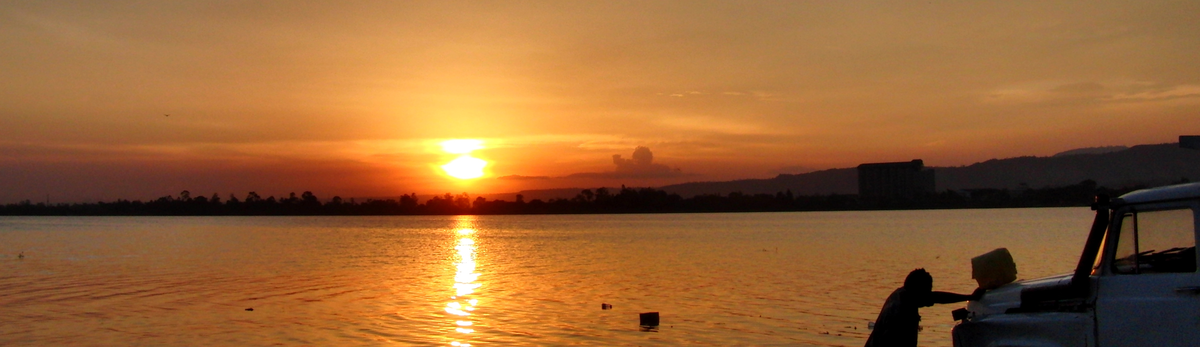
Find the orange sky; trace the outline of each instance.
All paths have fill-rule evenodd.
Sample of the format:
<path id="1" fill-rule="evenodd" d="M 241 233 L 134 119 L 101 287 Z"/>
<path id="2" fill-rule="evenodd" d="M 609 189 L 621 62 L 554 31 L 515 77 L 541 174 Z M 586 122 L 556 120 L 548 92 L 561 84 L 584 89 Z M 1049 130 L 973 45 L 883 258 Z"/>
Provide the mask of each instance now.
<path id="1" fill-rule="evenodd" d="M 229 2 L 125 2 L 61 1 L 0 3 L 0 182 L 0 203 L 31 200 L 76 201 L 153 198 L 187 189 L 197 194 L 258 192 L 264 196 L 311 190 L 319 196 L 386 196 L 451 192 L 494 193 L 555 187 L 642 186 L 702 180 L 772 177 L 776 174 L 920 158 L 932 166 L 964 165 L 993 158 L 1050 154 L 1079 147 L 1173 142 L 1180 135 L 1200 132 L 1200 1 L 807 2 L 596 1 L 592 2 Z M 482 139 L 487 147 L 472 154 L 491 162 L 486 177 L 469 181 L 450 179 L 437 167 L 455 157 L 442 152 L 436 143 L 453 138 Z M 654 157 L 648 165 L 617 166 L 611 155 L 631 159 L 635 146 L 648 146 Z"/>

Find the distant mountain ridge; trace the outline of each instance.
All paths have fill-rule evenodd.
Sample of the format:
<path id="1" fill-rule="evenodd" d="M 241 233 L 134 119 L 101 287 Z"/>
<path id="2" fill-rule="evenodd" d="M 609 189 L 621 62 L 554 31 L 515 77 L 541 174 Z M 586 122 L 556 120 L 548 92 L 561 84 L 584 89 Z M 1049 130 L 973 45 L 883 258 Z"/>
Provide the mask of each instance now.
<path id="1" fill-rule="evenodd" d="M 1073 155 L 1102 154 L 1126 150 L 1130 148 L 1126 146 L 1106 146 L 1102 147 L 1092 147 L 1075 149 L 1062 152 L 1053 155 L 1052 157 L 1060 157 Z"/>
<path id="2" fill-rule="evenodd" d="M 1020 157 L 999 160 L 995 159 L 962 167 L 936 168 L 938 189 L 1007 188 L 1059 186 L 1078 183 L 1083 180 L 1092 179 L 1100 185 L 1109 187 L 1152 186 L 1164 185 L 1186 180 L 1200 180 L 1200 151 L 1181 148 L 1177 143 L 1133 146 L 1125 150 L 1098 154 L 1051 157 Z"/>
<path id="3" fill-rule="evenodd" d="M 1090 179 L 1102 186 L 1112 187 L 1153 186 L 1200 179 L 1200 151 L 1180 148 L 1177 143 L 1133 146 L 1122 150 L 1121 146 L 1090 148 L 1067 151 L 1052 157 L 1022 157 L 990 160 L 961 167 L 934 167 L 937 191 L 987 188 L 1005 189 L 1036 188 L 1071 185 Z M 664 186 L 659 188 L 686 197 L 704 194 L 727 194 L 731 192 L 741 192 L 747 194 L 769 194 L 789 190 L 799 195 L 857 194 L 857 170 L 853 168 L 841 168 L 796 175 L 782 175 L 767 179 L 751 179 L 720 182 L 696 182 Z"/>
<path id="4" fill-rule="evenodd" d="M 1112 188 L 1166 185 L 1184 180 L 1200 180 L 1200 150 L 1183 149 L 1176 143 L 1130 146 L 1117 146 L 1084 148 L 1062 152 L 1050 157 L 1036 157 L 1030 156 L 991 160 L 958 167 L 934 167 L 937 191 L 990 188 L 1003 189 L 1040 188 L 1073 185 L 1089 179 L 1096 181 L 1099 185 Z M 781 174 L 773 178 L 686 183 L 663 186 L 657 188 L 686 198 L 698 195 L 713 194 L 727 195 L 732 192 L 747 194 L 773 194 L 790 190 L 794 195 L 858 194 L 857 168 L 836 168 L 800 174 Z M 490 198 L 510 200 L 517 194 L 522 194 L 526 202 L 535 199 L 571 198 L 583 188 L 563 188 L 564 189 L 529 190 L 516 193 L 484 195 Z"/>
<path id="5" fill-rule="evenodd" d="M 781 174 L 771 179 L 748 179 L 719 182 L 695 182 L 671 185 L 660 187 L 664 191 L 681 195 L 686 198 L 698 195 L 713 194 L 727 194 L 733 192 L 740 192 L 746 194 L 773 194 L 790 190 L 794 194 L 803 195 L 857 194 L 857 168 L 840 168 L 824 170 L 801 174 Z"/>

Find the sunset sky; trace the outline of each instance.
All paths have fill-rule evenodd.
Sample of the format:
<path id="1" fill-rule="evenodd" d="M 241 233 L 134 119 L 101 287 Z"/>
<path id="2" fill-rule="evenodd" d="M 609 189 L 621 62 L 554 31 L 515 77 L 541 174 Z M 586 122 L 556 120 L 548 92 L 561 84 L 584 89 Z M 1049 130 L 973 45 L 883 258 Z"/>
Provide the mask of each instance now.
<path id="1" fill-rule="evenodd" d="M 761 178 L 880 161 L 923 159 L 928 166 L 959 166 L 990 159 L 1029 155 L 1046 156 L 1073 148 L 1175 142 L 1179 135 L 1200 134 L 1200 1 L 1124 1 L 925 1 L 721 2 L 689 1 L 375 1 L 177 1 L 2 1 L 0 9 L 0 204 L 25 200 L 61 202 L 153 198 L 189 189 L 193 195 L 283 195 L 310 190 L 320 196 L 367 197 L 468 192 L 474 194 L 563 187 L 652 186 L 691 181 Z M 480 139 L 482 148 L 465 154 L 488 162 L 481 179 L 449 177 L 440 167 L 463 154 L 446 153 L 440 144 L 449 139 Z"/>

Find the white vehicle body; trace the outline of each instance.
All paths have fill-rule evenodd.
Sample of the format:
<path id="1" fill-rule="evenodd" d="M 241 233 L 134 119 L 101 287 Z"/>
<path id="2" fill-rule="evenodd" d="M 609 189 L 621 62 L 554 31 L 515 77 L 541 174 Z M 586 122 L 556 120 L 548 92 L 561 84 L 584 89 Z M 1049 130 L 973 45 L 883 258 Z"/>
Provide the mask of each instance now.
<path id="1" fill-rule="evenodd" d="M 1200 280 L 1195 247 L 1200 234 L 1200 182 L 1136 191 L 1110 201 L 1098 201 L 1094 207 L 1097 215 L 1075 273 L 1012 283 L 987 292 L 981 300 L 968 302 L 966 318 L 953 329 L 954 345 L 960 347 L 1036 346 L 1200 346 Z"/>

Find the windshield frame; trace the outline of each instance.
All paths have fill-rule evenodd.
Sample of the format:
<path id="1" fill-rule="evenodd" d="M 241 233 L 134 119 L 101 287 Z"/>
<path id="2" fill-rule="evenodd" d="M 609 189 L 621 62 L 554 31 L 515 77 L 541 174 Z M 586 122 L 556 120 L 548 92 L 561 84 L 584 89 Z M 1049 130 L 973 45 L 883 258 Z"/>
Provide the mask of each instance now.
<path id="1" fill-rule="evenodd" d="M 1122 276 L 1130 274 L 1114 273 L 1113 268 L 1116 257 L 1119 235 L 1125 215 L 1152 212 L 1173 210 L 1190 209 L 1193 216 L 1193 237 L 1196 245 L 1200 246 L 1200 240 L 1197 240 L 1197 230 L 1200 230 L 1200 200 L 1190 199 L 1126 205 L 1115 208 L 1111 214 L 1110 221 L 1103 241 L 1097 268 L 1094 268 L 1093 274 L 1104 276 Z M 1157 275 L 1152 273 L 1136 275 Z"/>

